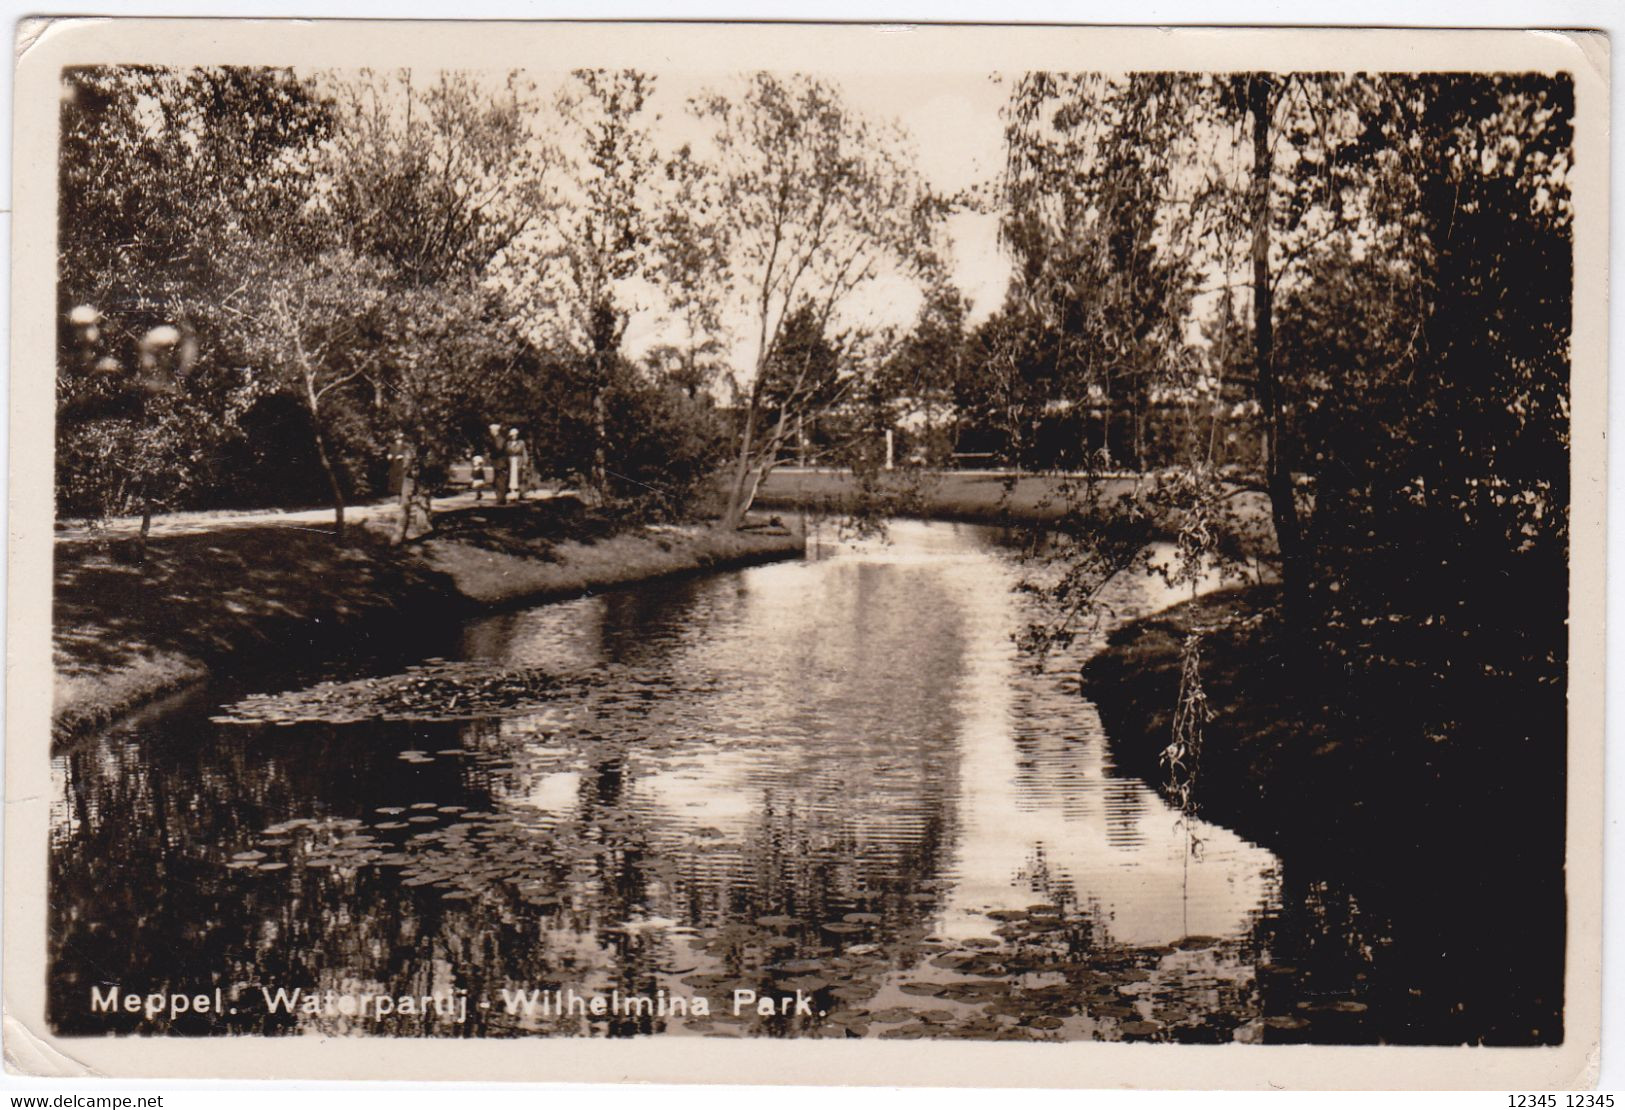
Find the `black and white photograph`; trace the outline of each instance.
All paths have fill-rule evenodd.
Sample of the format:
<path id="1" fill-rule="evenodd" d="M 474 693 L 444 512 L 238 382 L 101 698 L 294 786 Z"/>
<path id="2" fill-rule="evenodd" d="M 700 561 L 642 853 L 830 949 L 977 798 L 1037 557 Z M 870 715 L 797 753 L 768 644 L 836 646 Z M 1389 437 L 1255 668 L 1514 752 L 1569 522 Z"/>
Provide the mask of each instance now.
<path id="1" fill-rule="evenodd" d="M 677 1078 L 757 1050 L 793 1052 L 808 1076 L 854 1041 L 896 1060 L 950 1060 L 974 1041 L 1078 1082 L 1130 1045 L 1140 1071 L 1259 1064 L 1274 1046 L 1362 1047 L 1366 1084 L 1395 1061 L 1432 1059 L 1455 1088 L 1551 1073 L 1581 1083 L 1600 1004 L 1601 615 L 1607 127 L 1606 47 L 1582 34 L 1242 32 L 1143 40 L 1080 29 L 544 25 L 286 28 L 103 23 L 21 55 L 18 196 L 12 481 L 39 503 L 13 518 L 10 700 L 7 979 L 39 994 L 30 1032 L 71 1061 L 109 1053 L 134 1075 L 214 1067 L 216 1046 L 387 1045 L 403 1061 L 473 1042 L 601 1042 L 599 1060 L 660 1045 Z M 1507 1054 L 1402 1058 L 1402 1049 L 1464 1047 Z"/>

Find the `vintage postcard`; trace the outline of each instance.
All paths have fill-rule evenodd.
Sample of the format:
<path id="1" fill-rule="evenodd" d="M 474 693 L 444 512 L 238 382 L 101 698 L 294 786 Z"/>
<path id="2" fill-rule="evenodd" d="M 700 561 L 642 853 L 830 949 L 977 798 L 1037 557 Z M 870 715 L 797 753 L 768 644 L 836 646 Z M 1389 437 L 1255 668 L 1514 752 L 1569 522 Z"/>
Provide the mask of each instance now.
<path id="1" fill-rule="evenodd" d="M 64 1075 L 1190 1087 L 1588 1087 L 1599 1035 L 1608 39 L 1583 32 L 77 19 L 24 23 L 17 50 L 4 999 L 8 1067 Z"/>

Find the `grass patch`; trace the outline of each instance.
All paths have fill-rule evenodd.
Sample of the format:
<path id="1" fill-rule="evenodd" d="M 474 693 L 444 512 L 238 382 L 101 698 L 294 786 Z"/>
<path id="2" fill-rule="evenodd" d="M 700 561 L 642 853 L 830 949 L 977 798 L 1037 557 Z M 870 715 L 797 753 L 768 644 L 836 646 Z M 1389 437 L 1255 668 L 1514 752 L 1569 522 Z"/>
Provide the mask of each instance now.
<path id="1" fill-rule="evenodd" d="M 340 544 L 325 532 L 285 525 L 265 525 L 150 541 L 145 562 L 136 563 L 128 543 L 58 543 L 54 553 L 53 650 L 56 676 L 53 731 L 60 735 L 102 723 L 136 704 L 209 674 L 210 663 L 233 656 L 241 669 L 316 656 L 363 633 L 383 634 L 382 625 L 438 617 L 457 603 L 453 583 L 379 537 L 357 528 Z"/>
<path id="2" fill-rule="evenodd" d="M 1200 814 L 1284 855 L 1365 854 L 1377 860 L 1410 853 L 1467 857 L 1488 853 L 1535 868 L 1561 869 L 1563 752 L 1561 703 L 1536 703 L 1520 691 L 1484 688 L 1465 698 L 1419 687 L 1403 670 L 1362 674 L 1360 682 L 1312 663 L 1312 653 L 1286 635 L 1277 617 L 1278 586 L 1266 585 L 1216 592 L 1118 629 L 1083 669 L 1084 692 L 1097 704 L 1118 765 L 1167 793 L 1161 754 L 1171 738 L 1183 642 L 1192 631 L 1202 632 L 1200 675 L 1213 718 L 1206 724 L 1196 791 Z M 1522 816 L 1509 826 L 1504 815 L 1512 810 Z"/>
<path id="3" fill-rule="evenodd" d="M 930 518 L 992 523 L 1050 523 L 1062 518 L 1068 510 L 1060 479 L 1048 476 L 1023 476 L 1012 479 L 1002 475 L 900 470 L 880 476 L 880 494 L 892 496 L 910 512 Z M 806 471 L 780 467 L 768 476 L 758 493 L 757 503 L 761 508 L 807 508 L 832 515 L 850 512 L 857 506 L 860 493 L 858 481 L 848 472 Z M 1105 493 L 1110 498 L 1132 487 L 1131 480 L 1109 479 Z"/>
<path id="4" fill-rule="evenodd" d="M 882 509 L 899 515 L 1000 525 L 1049 525 L 1064 521 L 1077 507 L 1073 499 L 1081 495 L 1082 480 L 1061 475 L 1038 474 L 1018 475 L 901 469 L 880 475 L 877 493 L 886 504 Z M 763 509 L 801 509 L 833 517 L 860 510 L 864 497 L 859 481 L 849 472 L 801 470 L 785 467 L 772 471 L 759 490 L 755 505 Z M 1255 528 L 1269 521 L 1268 499 L 1261 493 L 1246 492 L 1235 495 L 1231 505 L 1242 527 Z M 1099 505 L 1104 509 L 1135 490 L 1140 479 L 1112 477 L 1100 480 Z"/>
<path id="5" fill-rule="evenodd" d="M 1271 793 L 1277 784 L 1288 780 L 1303 784 L 1314 769 L 1309 764 L 1335 760 L 1342 744 L 1328 735 L 1326 721 L 1312 718 L 1300 703 L 1273 614 L 1279 591 L 1270 585 L 1215 592 L 1114 630 L 1106 649 L 1089 660 L 1082 669 L 1086 693 L 1098 706 L 1117 764 L 1167 792 L 1161 753 L 1172 737 L 1174 711 L 1178 701 L 1182 644 L 1192 631 L 1203 630 L 1200 674 L 1213 717 L 1206 725 L 1196 790 L 1200 813 L 1264 845 L 1276 846 L 1288 839 L 1292 821 L 1277 798 L 1264 805 L 1247 804 Z"/>
<path id="6" fill-rule="evenodd" d="M 803 550 L 801 536 L 783 528 L 733 533 L 698 525 L 647 527 L 587 509 L 569 498 L 543 502 L 462 509 L 436 518 L 437 533 L 422 541 L 396 547 L 379 531 L 355 526 L 339 544 L 328 531 L 286 524 L 236 525 L 213 532 L 152 539 L 144 562 L 135 561 L 130 542 L 58 541 L 54 554 L 53 641 L 53 738 L 59 740 L 110 721 L 143 703 L 227 668 L 235 675 L 294 670 L 338 653 L 389 656 L 422 639 L 424 631 L 490 606 L 542 601 L 654 578 L 795 556 Z"/>
<path id="7" fill-rule="evenodd" d="M 639 523 L 612 509 L 591 508 L 575 497 L 559 497 L 535 502 L 517 502 L 499 506 L 493 502 L 437 513 L 429 538 L 532 559 L 553 559 L 556 545 L 566 542 L 590 544 L 639 527 Z"/>
<path id="8" fill-rule="evenodd" d="M 509 605 L 578 596 L 584 592 L 670 576 L 745 565 L 798 555 L 805 545 L 800 533 L 787 529 L 732 532 L 704 525 L 640 527 L 605 536 L 557 541 L 544 539 L 546 555 L 534 558 L 508 548 L 436 537 L 421 544 L 426 565 L 454 580 L 461 594 L 483 605 Z"/>

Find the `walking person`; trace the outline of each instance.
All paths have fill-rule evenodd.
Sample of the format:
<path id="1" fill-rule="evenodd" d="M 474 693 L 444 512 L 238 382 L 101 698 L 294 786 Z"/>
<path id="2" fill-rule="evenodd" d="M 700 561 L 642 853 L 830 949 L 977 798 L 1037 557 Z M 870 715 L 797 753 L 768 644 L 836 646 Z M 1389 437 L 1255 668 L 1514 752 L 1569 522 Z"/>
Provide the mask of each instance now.
<path id="1" fill-rule="evenodd" d="M 518 428 L 510 428 L 505 448 L 508 472 L 508 484 L 519 500 L 523 500 L 524 493 L 530 484 L 530 457 L 527 443 L 521 436 Z"/>
<path id="2" fill-rule="evenodd" d="M 506 446 L 499 423 L 492 423 L 487 428 L 488 452 L 494 471 L 496 500 L 499 505 L 506 504 L 509 487 L 510 465 L 505 462 Z"/>

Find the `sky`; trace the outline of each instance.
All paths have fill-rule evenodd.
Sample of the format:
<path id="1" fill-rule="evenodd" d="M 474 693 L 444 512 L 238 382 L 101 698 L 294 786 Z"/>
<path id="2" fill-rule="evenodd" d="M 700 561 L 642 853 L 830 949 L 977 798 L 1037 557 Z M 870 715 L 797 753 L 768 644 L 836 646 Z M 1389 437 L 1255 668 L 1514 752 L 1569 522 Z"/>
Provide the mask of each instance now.
<path id="1" fill-rule="evenodd" d="M 846 71 L 813 74 L 836 86 L 850 109 L 872 121 L 899 124 L 910 140 L 917 170 L 935 193 L 949 197 L 993 182 L 1005 160 L 1002 109 L 1009 91 L 994 74 L 947 70 L 934 74 Z M 742 91 L 751 68 L 747 65 L 697 72 L 690 68 L 654 73 L 654 88 L 641 115 L 660 160 L 688 144 L 703 152 L 715 123 L 696 119 L 686 105 L 701 93 Z M 993 313 L 1003 301 L 1011 267 L 998 242 L 997 214 L 960 210 L 947 218 L 945 230 L 950 244 L 950 279 L 970 303 L 969 322 L 975 324 Z M 836 316 L 836 326 L 907 329 L 914 321 L 924 298 L 915 283 L 898 275 L 882 273 L 848 297 Z M 618 299 L 630 315 L 621 350 L 636 360 L 661 343 L 684 344 L 685 330 L 667 319 L 663 293 L 645 278 L 621 282 Z M 724 314 L 724 343 L 732 369 L 743 381 L 754 365 L 757 330 L 749 312 L 741 309 Z M 541 114 L 535 130 L 557 142 L 552 119 L 544 118 L 569 76 L 554 69 L 518 74 Z M 506 81 L 506 72 L 493 70 L 476 78 L 495 94 Z M 348 82 L 358 77 L 353 70 L 315 70 L 318 79 Z M 421 70 L 412 76 L 419 87 L 433 78 Z M 385 98 L 402 95 L 391 84 Z"/>
<path id="2" fill-rule="evenodd" d="M 919 75 L 822 75 L 838 86 L 850 107 L 872 120 L 898 122 L 913 139 L 918 170 L 935 192 L 956 194 L 994 179 L 1003 165 L 1003 125 L 999 114 L 1008 91 L 990 75 L 970 75 L 960 72 L 922 79 Z M 959 290 L 970 299 L 972 323 L 992 313 L 1003 300 L 1010 266 L 997 241 L 997 215 L 961 211 L 948 219 L 947 230 L 953 245 L 951 275 Z M 653 140 L 663 155 L 675 150 L 687 141 L 698 139 L 708 130 L 685 109 L 689 98 L 704 91 L 737 87 L 742 75 L 721 70 L 716 75 L 656 74 L 656 89 L 647 106 Z M 923 299 L 912 283 L 883 275 L 854 297 L 843 317 L 844 323 L 907 328 L 913 321 Z M 625 352 L 636 358 L 651 346 L 675 338 L 660 317 L 653 291 L 632 285 L 629 299 L 638 305 L 623 341 Z M 735 368 L 742 369 L 753 355 L 751 329 L 743 317 L 730 318 Z M 542 90 L 558 80 L 538 76 Z"/>
<path id="3" fill-rule="evenodd" d="M 920 171 L 938 192 L 953 194 L 994 179 L 1002 167 L 1004 135 L 1000 113 L 1009 89 L 989 75 L 946 74 L 924 83 L 916 74 L 903 78 L 886 75 L 839 81 L 851 104 L 867 116 L 896 119 L 915 139 Z M 997 216 L 963 212 L 950 219 L 949 231 L 955 246 L 953 275 L 960 290 L 972 300 L 972 319 L 988 316 L 1003 299 L 1010 266 L 997 244 Z"/>

